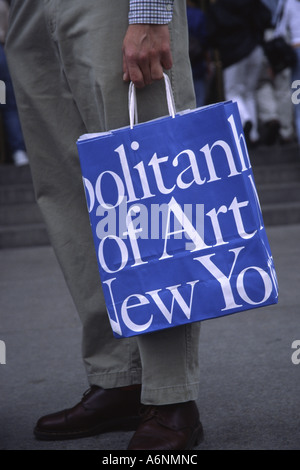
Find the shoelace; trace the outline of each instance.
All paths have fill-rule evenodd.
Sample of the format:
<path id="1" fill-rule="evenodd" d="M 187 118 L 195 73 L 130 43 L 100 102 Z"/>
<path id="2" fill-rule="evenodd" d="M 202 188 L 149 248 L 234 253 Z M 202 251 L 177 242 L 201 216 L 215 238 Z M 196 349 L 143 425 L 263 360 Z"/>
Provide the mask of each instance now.
<path id="1" fill-rule="evenodd" d="M 142 405 L 140 409 L 140 415 L 143 422 L 153 419 L 159 418 L 160 412 L 159 407 L 158 407 L 154 405 Z"/>

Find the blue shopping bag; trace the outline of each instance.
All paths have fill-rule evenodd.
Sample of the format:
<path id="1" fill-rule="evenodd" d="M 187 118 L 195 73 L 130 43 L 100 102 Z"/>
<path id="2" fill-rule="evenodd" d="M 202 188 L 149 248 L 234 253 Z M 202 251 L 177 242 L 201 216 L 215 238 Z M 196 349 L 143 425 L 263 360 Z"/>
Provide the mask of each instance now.
<path id="1" fill-rule="evenodd" d="M 266 233 L 237 105 L 229 101 L 179 113 L 175 111 L 170 83 L 165 75 L 166 90 L 170 115 L 159 119 L 135 125 L 136 99 L 134 86 L 130 87 L 129 104 L 130 126 L 104 133 L 82 136 L 77 142 L 87 203 L 106 306 L 114 335 L 118 338 L 148 333 L 188 323 L 201 321 L 278 303 L 278 288 L 273 260 Z"/>

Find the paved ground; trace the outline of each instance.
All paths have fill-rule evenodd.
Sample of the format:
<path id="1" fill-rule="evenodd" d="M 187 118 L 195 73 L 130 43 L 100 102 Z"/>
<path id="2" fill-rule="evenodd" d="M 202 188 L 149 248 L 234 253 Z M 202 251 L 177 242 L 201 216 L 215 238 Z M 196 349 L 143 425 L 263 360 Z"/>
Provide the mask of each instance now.
<path id="1" fill-rule="evenodd" d="M 300 338 L 300 225 L 273 227 L 267 229 L 279 280 L 280 300 L 278 305 L 242 313 L 203 323 L 201 350 L 202 363 L 200 396 L 198 402 L 205 431 L 205 441 L 199 446 L 199 450 L 300 450 L 300 365 L 292 363 L 292 343 Z M 41 415 L 73 405 L 79 400 L 87 385 L 80 354 L 81 331 L 78 319 L 51 247 L 6 250 L 0 251 L 0 339 L 6 343 L 6 365 L 0 365 L 0 450 L 125 450 L 131 433 L 113 433 L 91 438 L 57 443 L 38 442 L 33 438 L 32 430 L 36 421 Z"/>

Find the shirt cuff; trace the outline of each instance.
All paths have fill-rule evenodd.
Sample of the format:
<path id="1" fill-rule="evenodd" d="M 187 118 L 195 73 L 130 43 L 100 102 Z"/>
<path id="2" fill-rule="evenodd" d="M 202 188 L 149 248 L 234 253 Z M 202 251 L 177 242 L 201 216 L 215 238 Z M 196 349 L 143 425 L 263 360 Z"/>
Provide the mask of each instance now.
<path id="1" fill-rule="evenodd" d="M 167 24 L 172 21 L 173 12 L 173 8 L 174 0 L 130 0 L 129 24 L 143 23 L 144 24 Z"/>

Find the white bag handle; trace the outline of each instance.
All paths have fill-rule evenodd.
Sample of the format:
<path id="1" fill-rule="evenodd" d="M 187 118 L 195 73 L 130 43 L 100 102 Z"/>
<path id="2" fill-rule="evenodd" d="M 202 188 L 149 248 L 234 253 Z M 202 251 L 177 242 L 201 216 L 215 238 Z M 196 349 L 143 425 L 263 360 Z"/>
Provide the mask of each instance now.
<path id="1" fill-rule="evenodd" d="M 128 98 L 129 102 L 129 110 L 130 128 L 133 129 L 134 124 L 138 123 L 137 103 L 136 94 L 136 89 L 133 83 L 130 81 Z M 169 114 L 173 118 L 175 118 L 176 112 L 175 103 L 171 85 L 169 78 L 166 74 L 163 74 L 165 83 L 166 95 Z"/>

